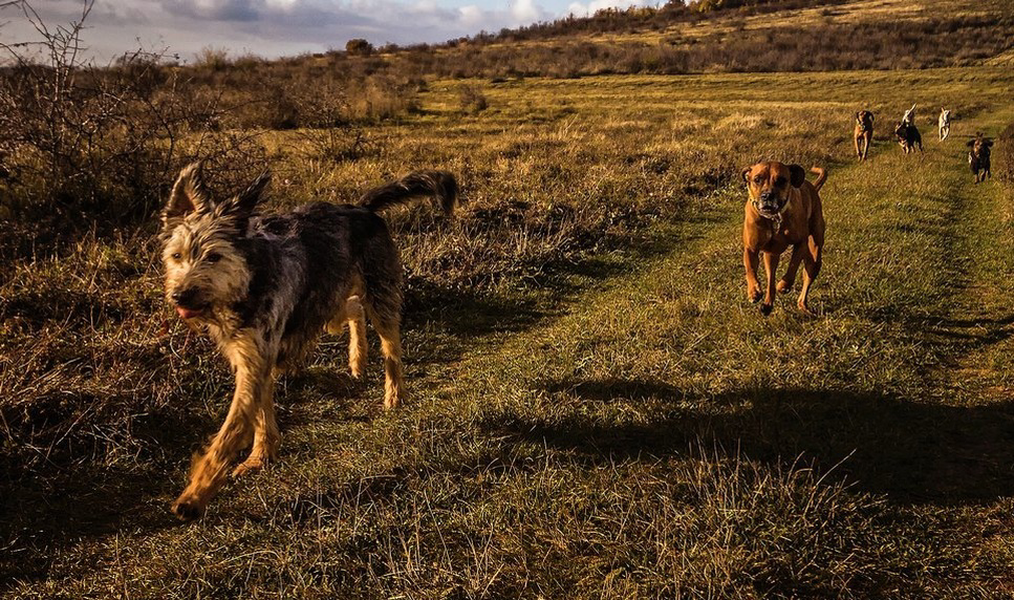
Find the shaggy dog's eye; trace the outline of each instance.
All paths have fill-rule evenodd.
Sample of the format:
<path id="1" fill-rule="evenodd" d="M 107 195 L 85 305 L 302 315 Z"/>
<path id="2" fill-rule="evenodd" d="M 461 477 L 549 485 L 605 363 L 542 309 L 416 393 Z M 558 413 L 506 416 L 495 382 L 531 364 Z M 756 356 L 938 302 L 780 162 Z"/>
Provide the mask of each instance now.
<path id="1" fill-rule="evenodd" d="M 181 258 L 181 253 L 177 252 L 171 255 L 171 258 L 175 260 L 180 260 Z"/>
<path id="2" fill-rule="evenodd" d="M 206 258 L 207 261 L 211 263 L 215 263 L 219 261 L 222 257 L 222 255 L 214 252 L 209 254 Z"/>
<path id="3" fill-rule="evenodd" d="M 764 180 L 764 176 L 758 176 L 754 178 L 754 182 L 758 185 L 759 185 L 763 184 Z"/>

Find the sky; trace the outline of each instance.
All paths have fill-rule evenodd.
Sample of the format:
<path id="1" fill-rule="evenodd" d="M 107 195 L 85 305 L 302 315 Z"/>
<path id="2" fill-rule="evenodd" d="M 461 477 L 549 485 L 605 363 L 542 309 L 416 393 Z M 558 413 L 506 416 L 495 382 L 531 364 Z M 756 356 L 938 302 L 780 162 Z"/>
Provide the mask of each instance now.
<path id="1" fill-rule="evenodd" d="M 227 50 L 231 56 L 253 54 L 268 58 L 344 48 L 347 39 L 364 38 L 377 45 L 395 43 L 439 42 L 476 33 L 550 20 L 572 14 L 580 17 L 605 7 L 654 4 L 660 0 L 95 0 L 83 34 L 88 56 L 101 63 L 138 48 L 177 56 L 184 61 L 193 60 L 195 53 L 206 47 Z M 31 5 L 49 28 L 80 19 L 83 0 L 30 0 Z M 38 40 L 38 35 L 18 7 L 0 8 L 0 42 L 7 44 Z M 0 0 L 1 7 L 9 0 Z"/>

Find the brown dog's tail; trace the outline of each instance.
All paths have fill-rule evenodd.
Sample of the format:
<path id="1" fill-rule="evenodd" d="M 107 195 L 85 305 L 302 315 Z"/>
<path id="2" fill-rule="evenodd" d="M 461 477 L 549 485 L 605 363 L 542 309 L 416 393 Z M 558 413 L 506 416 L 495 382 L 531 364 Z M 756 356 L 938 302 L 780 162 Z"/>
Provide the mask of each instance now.
<path id="1" fill-rule="evenodd" d="M 450 214 L 459 201 L 458 194 L 458 184 L 455 177 L 451 173 L 443 171 L 421 171 L 411 173 L 397 180 L 370 190 L 364 193 L 360 199 L 360 205 L 373 212 L 378 212 L 392 206 L 403 204 L 420 197 L 430 196 L 437 200 L 444 212 Z"/>
<path id="2" fill-rule="evenodd" d="M 817 179 L 812 184 L 815 189 L 819 191 L 825 182 L 827 178 L 827 174 L 825 169 L 815 166 L 811 168 L 811 172 L 815 173 L 817 175 Z"/>

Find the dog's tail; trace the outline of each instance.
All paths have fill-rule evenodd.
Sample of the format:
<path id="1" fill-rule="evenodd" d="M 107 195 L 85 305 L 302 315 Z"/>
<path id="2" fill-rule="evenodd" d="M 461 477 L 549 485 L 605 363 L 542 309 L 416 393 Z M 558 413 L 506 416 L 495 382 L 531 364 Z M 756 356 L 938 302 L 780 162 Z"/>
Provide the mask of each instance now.
<path id="1" fill-rule="evenodd" d="M 825 182 L 827 178 L 827 174 L 826 170 L 820 167 L 813 166 L 810 171 L 817 175 L 817 179 L 812 184 L 815 190 L 819 191 Z"/>
<path id="2" fill-rule="evenodd" d="M 457 180 L 451 173 L 442 171 L 422 171 L 411 173 L 397 180 L 370 190 L 363 194 L 359 204 L 372 212 L 382 211 L 389 207 L 406 203 L 416 198 L 429 196 L 437 200 L 444 212 L 450 215 L 459 201 Z"/>

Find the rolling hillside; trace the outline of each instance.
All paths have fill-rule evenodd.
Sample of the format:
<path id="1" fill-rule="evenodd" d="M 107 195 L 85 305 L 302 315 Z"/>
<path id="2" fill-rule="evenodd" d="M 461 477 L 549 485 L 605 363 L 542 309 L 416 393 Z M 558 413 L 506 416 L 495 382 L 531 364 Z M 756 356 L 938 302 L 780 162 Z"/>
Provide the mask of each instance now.
<path id="1" fill-rule="evenodd" d="M 656 31 L 616 27 L 597 36 L 531 33 L 360 57 L 338 54 L 270 62 L 247 59 L 180 67 L 131 63 L 86 80 L 112 86 L 121 77 L 150 84 L 100 144 L 59 164 L 13 120 L 0 151 L 0 455 L 0 596 L 7 598 L 890 598 L 1010 598 L 1014 592 L 1014 352 L 1011 268 L 1014 227 L 1014 81 L 1002 4 L 880 0 L 805 9 L 722 12 Z M 268 165 L 274 172 L 265 211 L 282 211 L 312 200 L 351 201 L 359 191 L 413 169 L 442 167 L 459 175 L 468 204 L 450 221 L 420 207 L 387 215 L 405 264 L 404 349 L 409 400 L 397 411 L 385 413 L 379 347 L 371 330 L 369 368 L 361 382 L 348 376 L 346 336 L 326 336 L 302 372 L 282 378 L 275 393 L 283 439 L 280 460 L 262 472 L 229 482 L 203 519 L 182 525 L 167 510 L 185 482 L 189 459 L 222 421 L 234 381 L 213 345 L 179 321 L 163 297 L 157 213 L 177 168 L 196 156 L 207 158 L 212 190 L 233 193 Z M 817 317 L 800 314 L 783 296 L 767 319 L 745 298 L 740 232 L 745 196 L 739 169 L 765 157 L 829 168 L 822 194 L 829 229 L 824 267 L 810 297 Z M 825 39 L 811 71 L 684 73 L 607 71 L 568 61 L 567 48 L 660 48 L 664 38 L 701 39 L 699 57 L 736 39 L 776 39 L 802 27 Z M 834 35 L 896 25 L 921 32 L 912 64 L 846 64 Z M 993 179 L 976 186 L 967 168 L 965 140 L 980 131 L 996 138 Z M 926 152 L 903 156 L 889 127 L 914 102 Z M 853 113 L 861 107 L 878 114 L 870 161 L 856 164 L 851 141 Z M 940 105 L 955 111 L 951 139 L 938 143 L 932 123 Z M 173 136 L 135 137 L 150 118 Z M 88 116 L 94 101 L 75 103 L 66 123 Z M 2 118 L 28 118 L 37 113 L 25 104 Z M 551 70 L 575 65 L 582 77 L 562 77 Z M 247 101 L 282 88 L 272 104 Z M 870 41 L 874 59 L 893 50 Z"/>

